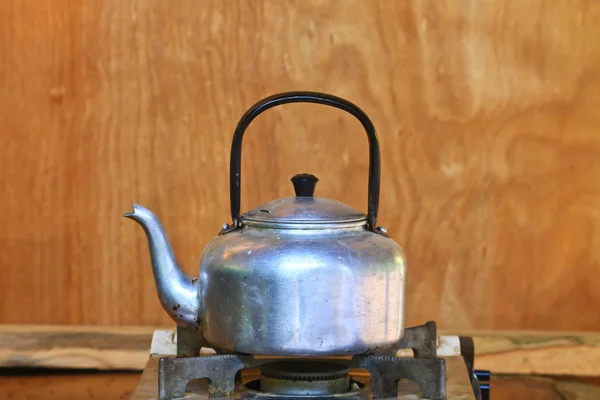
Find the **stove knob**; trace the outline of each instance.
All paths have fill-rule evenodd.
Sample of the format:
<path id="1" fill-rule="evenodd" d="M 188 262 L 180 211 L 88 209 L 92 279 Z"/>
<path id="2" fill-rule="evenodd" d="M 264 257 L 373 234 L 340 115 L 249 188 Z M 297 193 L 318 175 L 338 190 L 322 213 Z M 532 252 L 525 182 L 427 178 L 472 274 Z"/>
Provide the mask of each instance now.
<path id="1" fill-rule="evenodd" d="M 479 383 L 479 387 L 481 396 L 481 400 L 490 400 L 490 384 L 491 372 L 482 370 L 475 370 L 474 373 L 475 377 Z"/>
<path id="2" fill-rule="evenodd" d="M 489 383 L 482 383 L 481 385 L 480 383 L 481 399 L 482 400 L 490 400 L 490 387 Z"/>

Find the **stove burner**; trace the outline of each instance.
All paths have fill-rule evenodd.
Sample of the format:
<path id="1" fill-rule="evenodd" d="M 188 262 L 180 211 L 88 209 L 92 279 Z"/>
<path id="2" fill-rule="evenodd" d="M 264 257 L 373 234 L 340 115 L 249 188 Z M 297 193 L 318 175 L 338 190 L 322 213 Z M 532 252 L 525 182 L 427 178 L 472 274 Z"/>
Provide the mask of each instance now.
<path id="1" fill-rule="evenodd" d="M 267 377 L 292 380 L 305 380 L 309 381 L 316 380 L 325 380 L 344 377 L 348 375 L 349 370 L 344 364 L 326 361 L 292 360 L 273 362 L 263 365 L 261 368 L 263 375 Z"/>
<path id="2" fill-rule="evenodd" d="M 260 379 L 260 390 L 267 393 L 291 395 L 323 395 L 345 393 L 350 391 L 351 381 L 349 374 L 349 369 L 343 364 L 331 362 L 305 361 L 292 361 L 274 362 L 261 366 L 262 375 Z"/>

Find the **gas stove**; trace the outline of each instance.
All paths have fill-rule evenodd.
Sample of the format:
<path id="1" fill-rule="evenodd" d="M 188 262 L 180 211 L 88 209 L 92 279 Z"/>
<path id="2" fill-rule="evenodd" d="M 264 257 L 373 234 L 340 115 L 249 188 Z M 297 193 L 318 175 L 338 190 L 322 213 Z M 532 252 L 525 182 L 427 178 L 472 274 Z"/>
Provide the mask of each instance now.
<path id="1" fill-rule="evenodd" d="M 402 340 L 394 348 L 384 352 L 346 357 L 272 357 L 243 354 L 219 354 L 218 348 L 211 354 L 206 354 L 206 344 L 196 332 L 179 327 L 177 331 L 176 355 L 152 354 L 131 400 L 218 399 L 263 400 L 282 400 L 333 399 L 337 400 L 380 399 L 484 400 L 489 399 L 489 371 L 473 371 L 474 348 L 472 339 L 467 337 L 444 337 L 444 344 L 440 346 L 434 321 L 406 329 Z M 405 351 L 412 350 L 412 356 Z"/>

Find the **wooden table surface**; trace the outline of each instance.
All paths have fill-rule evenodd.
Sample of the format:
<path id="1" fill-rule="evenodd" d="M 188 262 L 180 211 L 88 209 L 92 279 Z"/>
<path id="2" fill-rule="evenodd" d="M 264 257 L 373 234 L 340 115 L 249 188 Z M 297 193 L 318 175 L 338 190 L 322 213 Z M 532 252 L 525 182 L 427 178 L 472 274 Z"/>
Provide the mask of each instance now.
<path id="1" fill-rule="evenodd" d="M 140 377 L 140 372 L 82 372 L 42 370 L 6 370 L 0 370 L 0 399 L 22 400 L 33 400 L 42 399 L 46 400 L 121 399 L 129 399 Z M 575 380 L 571 377 L 564 379 L 554 379 L 524 376 L 517 377 L 503 376 L 494 376 L 492 382 L 492 395 L 494 400 L 524 399 L 531 400 L 595 400 L 600 398 L 600 379 L 596 378 L 583 380 Z"/>

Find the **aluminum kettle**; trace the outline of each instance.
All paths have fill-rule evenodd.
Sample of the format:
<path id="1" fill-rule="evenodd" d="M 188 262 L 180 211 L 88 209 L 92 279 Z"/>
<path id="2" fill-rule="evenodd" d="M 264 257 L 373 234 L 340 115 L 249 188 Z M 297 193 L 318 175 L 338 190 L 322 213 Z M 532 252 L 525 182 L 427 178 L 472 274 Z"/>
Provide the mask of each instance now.
<path id="1" fill-rule="evenodd" d="M 380 149 L 373 124 L 362 110 L 348 101 L 328 94 L 309 92 L 291 92 L 274 95 L 259 101 L 243 115 L 236 128 L 231 149 L 230 180 L 231 224 L 224 225 L 219 234 L 206 247 L 201 258 L 199 277 L 193 278 L 180 271 L 160 221 L 152 212 L 142 206 L 134 205 L 133 211 L 124 215 L 139 223 L 147 235 L 158 294 L 163 307 L 178 324 L 198 330 L 209 344 L 220 351 L 275 356 L 313 356 L 366 354 L 391 348 L 402 339 L 404 324 L 405 283 L 406 261 L 400 246 L 386 235 L 385 229 L 377 227 L 380 184 Z M 241 151 L 244 132 L 253 119 L 264 111 L 279 105 L 298 102 L 318 103 L 347 111 L 359 120 L 367 133 L 369 145 L 368 211 L 366 215 L 339 201 L 313 196 L 317 178 L 308 174 L 299 174 L 292 178 L 296 196 L 274 200 L 240 216 L 241 173 Z"/>

